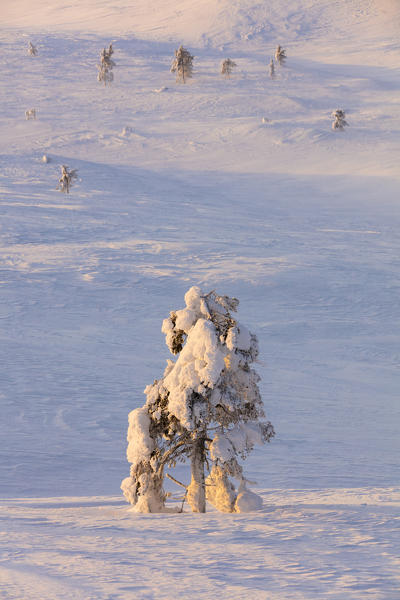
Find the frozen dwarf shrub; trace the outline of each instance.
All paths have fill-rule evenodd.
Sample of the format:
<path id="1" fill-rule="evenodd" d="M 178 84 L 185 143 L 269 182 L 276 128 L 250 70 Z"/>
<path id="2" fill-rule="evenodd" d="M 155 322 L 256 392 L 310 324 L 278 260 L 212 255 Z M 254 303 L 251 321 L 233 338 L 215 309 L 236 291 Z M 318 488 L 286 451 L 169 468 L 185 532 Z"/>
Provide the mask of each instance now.
<path id="1" fill-rule="evenodd" d="M 286 55 L 286 51 L 279 45 L 278 45 L 275 52 L 275 59 L 280 66 L 281 64 L 281 66 L 285 64 L 287 56 Z"/>
<path id="2" fill-rule="evenodd" d="M 28 50 L 28 54 L 31 56 L 37 56 L 38 52 L 36 47 L 30 42 L 29 41 Z"/>
<path id="3" fill-rule="evenodd" d="M 231 75 L 233 70 L 237 65 L 236 63 L 229 58 L 227 58 L 222 62 L 221 67 L 221 74 L 225 76 L 226 78 L 230 78 L 230 74 Z"/>
<path id="4" fill-rule="evenodd" d="M 32 108 L 25 111 L 25 116 L 26 120 L 36 120 L 36 109 L 34 108 Z"/>
<path id="5" fill-rule="evenodd" d="M 334 120 L 332 123 L 332 129 L 335 130 L 344 130 L 344 127 L 349 125 L 348 124 L 345 119 L 345 111 L 340 109 L 337 109 L 337 110 L 333 112 L 331 116 Z"/>
<path id="6" fill-rule="evenodd" d="M 273 59 L 271 58 L 269 65 L 269 74 L 271 79 L 274 79 L 275 77 L 275 68 Z"/>
<path id="7" fill-rule="evenodd" d="M 100 57 L 100 64 L 97 65 L 98 70 L 98 74 L 97 79 L 105 85 L 112 82 L 114 78 L 112 71 L 113 67 L 117 64 L 111 59 L 112 54 L 114 53 L 112 43 L 110 43 L 108 49 L 104 48 L 101 52 Z"/>
<path id="8" fill-rule="evenodd" d="M 104 83 L 104 85 L 106 85 L 110 83 L 114 80 L 114 76 L 111 70 L 105 65 L 97 65 L 98 71 L 98 73 L 97 78 L 99 82 Z"/>
<path id="9" fill-rule="evenodd" d="M 68 166 L 63 165 L 61 168 L 62 172 L 59 181 L 59 190 L 65 193 L 69 193 L 71 187 L 73 183 L 77 178 L 77 170 L 75 169 L 70 171 Z"/>
<path id="10" fill-rule="evenodd" d="M 122 489 L 127 500 L 140 512 L 157 512 L 163 510 L 166 497 L 163 488 L 164 471 L 175 466 L 177 461 L 191 461 L 191 482 L 186 487 L 186 498 L 193 512 L 206 512 L 206 499 L 220 511 L 227 512 L 250 510 L 260 506 L 260 498 L 248 490 L 239 459 L 244 459 L 256 444 L 268 442 L 275 433 L 270 422 L 266 420 L 258 385 L 259 376 L 251 366 L 258 356 L 258 343 L 256 337 L 234 317 L 238 307 L 238 299 L 218 295 L 215 291 L 205 294 L 197 287 L 191 287 L 185 295 L 185 308 L 174 311 L 163 321 L 162 330 L 166 337 L 166 343 L 176 360 L 168 360 L 164 375 L 145 388 L 146 400 L 144 407 L 133 410 L 129 416 L 127 459 L 131 463 L 130 474 L 122 483 Z M 237 491 L 234 481 L 240 485 Z"/>
<path id="11" fill-rule="evenodd" d="M 194 56 L 191 55 L 190 52 L 181 45 L 175 52 L 175 56 L 173 61 L 171 67 L 170 71 L 176 73 L 176 81 L 179 82 L 185 83 L 187 79 L 192 77 Z"/>

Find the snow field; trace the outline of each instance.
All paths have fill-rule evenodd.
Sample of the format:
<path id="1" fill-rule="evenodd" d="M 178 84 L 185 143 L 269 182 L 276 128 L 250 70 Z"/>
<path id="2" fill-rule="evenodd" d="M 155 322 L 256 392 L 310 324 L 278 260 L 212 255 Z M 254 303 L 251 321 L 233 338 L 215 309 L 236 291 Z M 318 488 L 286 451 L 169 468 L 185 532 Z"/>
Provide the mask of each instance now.
<path id="1" fill-rule="evenodd" d="M 68 599 L 129 598 L 208 598 L 216 596 L 241 600 L 250 596 L 260 600 L 331 598 L 335 600 L 369 598 L 394 600 L 398 597 L 399 575 L 396 549 L 398 542 L 394 527 L 400 502 L 399 490 L 393 489 L 383 492 L 369 487 L 352 490 L 327 489 L 322 491 L 269 490 L 263 493 L 264 509 L 257 513 L 242 515 L 211 512 L 201 516 L 188 513 L 177 515 L 138 515 L 127 510 L 118 497 L 60 498 L 29 500 L 10 500 L 5 507 L 11 518 L 2 537 L 4 562 L 0 566 L 0 575 L 6 587 L 4 598 L 64 598 Z"/>
<path id="2" fill-rule="evenodd" d="M 399 362 L 399 129 L 399 9 L 396 0 L 323 2 L 296 0 L 286 7 L 279 2 L 181 2 L 177 15 L 174 3 L 94 2 L 42 5 L 6 1 L 2 5 L 1 55 L 3 84 L 0 88 L 1 200 L 0 258 L 1 412 L 0 485 L 2 529 L 1 593 L 6 598 L 170 598 L 173 587 L 185 598 L 202 597 L 279 599 L 368 598 L 398 600 Z M 264 500 L 264 509 L 250 516 L 218 514 L 137 517 L 119 499 L 119 484 L 128 467 L 125 457 L 128 412 L 144 403 L 143 388 L 162 374 L 168 354 L 160 327 L 171 308 L 182 305 L 184 293 L 192 284 L 240 298 L 240 319 L 259 336 L 261 388 L 267 414 L 278 434 L 274 442 L 250 455 L 244 468 Z M 169 71 L 174 50 L 182 41 L 195 56 L 193 80 L 178 87 Z M 100 49 L 114 41 L 114 84 L 105 88 L 95 80 Z M 78 169 L 80 179 L 67 196 L 56 191 L 61 163 Z M 278 42 L 287 49 L 288 61 L 273 83 L 268 76 L 268 62 Z M 342 133 L 331 132 L 330 113 L 343 107 L 350 126 Z M 239 65 L 230 81 L 219 77 L 220 62 L 229 56 Z M 39 48 L 37 58 L 26 54 L 29 40 Z M 25 110 L 36 107 L 37 120 L 25 121 Z"/>

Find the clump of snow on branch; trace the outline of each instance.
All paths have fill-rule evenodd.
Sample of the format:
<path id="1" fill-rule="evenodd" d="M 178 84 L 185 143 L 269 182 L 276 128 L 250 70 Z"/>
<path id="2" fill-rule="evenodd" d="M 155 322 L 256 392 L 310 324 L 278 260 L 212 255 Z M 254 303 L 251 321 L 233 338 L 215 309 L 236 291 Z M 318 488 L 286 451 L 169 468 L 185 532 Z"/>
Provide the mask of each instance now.
<path id="1" fill-rule="evenodd" d="M 265 420 L 265 414 L 258 386 L 259 376 L 250 366 L 258 357 L 258 342 L 256 336 L 233 317 L 239 305 L 238 299 L 219 295 L 214 291 L 204 294 L 199 287 L 191 287 L 185 295 L 185 308 L 174 311 L 163 321 L 162 330 L 171 353 L 177 356 L 175 361 L 169 360 L 162 378 L 145 388 L 146 404 L 130 413 L 129 420 L 127 457 L 132 466 L 130 478 L 125 479 L 122 486 L 126 498 L 140 512 L 163 510 L 165 499 L 162 483 L 165 469 L 173 466 L 179 461 L 190 460 L 192 475 L 185 497 L 194 512 L 205 512 L 206 499 L 223 512 L 244 511 L 245 499 L 238 504 L 239 492 L 243 495 L 246 490 L 242 467 L 237 459 L 245 459 L 254 446 L 268 441 L 275 435 L 271 423 Z M 232 479 L 240 483 L 237 491 Z M 253 497 L 253 507 L 257 504 Z"/>
<path id="2" fill-rule="evenodd" d="M 194 410 L 192 404 L 193 394 L 203 395 L 207 393 L 207 389 L 213 389 L 217 382 L 224 367 L 224 352 L 218 342 L 214 325 L 205 319 L 199 319 L 193 327 L 190 337 L 187 341 L 174 367 L 164 380 L 164 386 L 169 392 L 168 408 L 170 413 L 176 417 L 188 431 L 194 429 L 196 421 L 207 408 L 205 403 L 199 400 Z"/>
<path id="3" fill-rule="evenodd" d="M 152 452 L 154 449 L 154 441 L 150 436 L 149 430 L 150 424 L 150 418 L 145 406 L 134 410 L 129 414 L 128 419 L 129 424 L 127 436 L 128 445 L 127 452 L 127 460 L 135 467 L 142 459 L 149 460 Z"/>
<path id="4" fill-rule="evenodd" d="M 212 468 L 210 473 L 205 481 L 206 489 L 206 499 L 216 508 L 222 512 L 235 512 L 234 508 L 237 497 L 237 493 L 235 487 L 229 478 L 228 473 L 224 468 L 216 464 Z"/>

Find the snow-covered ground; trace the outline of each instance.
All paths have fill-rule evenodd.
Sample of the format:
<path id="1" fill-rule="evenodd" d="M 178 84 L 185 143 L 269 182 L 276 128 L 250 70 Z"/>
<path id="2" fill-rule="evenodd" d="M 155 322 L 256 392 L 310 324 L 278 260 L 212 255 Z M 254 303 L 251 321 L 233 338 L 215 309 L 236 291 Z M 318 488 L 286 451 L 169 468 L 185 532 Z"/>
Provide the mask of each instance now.
<path id="1" fill-rule="evenodd" d="M 355 599 L 399 600 L 399 536 L 400 244 L 399 165 L 400 143 L 400 6 L 398 0 L 305 0 L 257 2 L 253 0 L 54 1 L 50 3 L 3 0 L 1 7 L 0 168 L 0 336 L 0 434 L 1 598 L 76 598 L 83 599 L 180 598 Z M 162 374 L 168 353 L 160 327 L 171 309 L 184 306 L 183 295 L 192 284 L 240 298 L 239 319 L 259 335 L 261 351 L 258 369 L 267 414 L 278 434 L 271 444 L 252 453 L 245 470 L 264 499 L 264 510 L 250 515 L 134 515 L 118 494 L 120 481 L 129 473 L 125 455 L 128 411 L 144 403 L 143 388 Z M 169 70 L 174 50 L 183 41 L 195 56 L 193 80 L 178 86 Z M 96 81 L 99 52 L 114 41 L 114 83 L 106 88 Z M 62 163 L 78 169 L 80 180 L 66 196 L 56 190 Z M 278 42 L 287 49 L 288 61 L 272 82 L 267 66 Z M 343 132 L 332 132 L 330 112 L 343 107 L 350 126 Z M 239 65 L 229 81 L 218 75 L 222 59 L 229 57 Z M 25 120 L 25 110 L 36 108 L 37 120 Z M 27 54 L 29 40 L 39 49 L 36 58 Z"/>
<path id="2" fill-rule="evenodd" d="M 317 491 L 268 490 L 262 493 L 266 508 L 256 513 L 242 515 L 211 512 L 201 516 L 190 513 L 174 515 L 140 515 L 129 512 L 118 497 L 58 498 L 31 500 L 14 500 L 8 503 L 7 512 L 10 523 L 5 534 L 3 559 L 0 563 L 0 576 L 5 592 L 4 598 L 38 600 L 43 598 L 82 599 L 207 599 L 211 598 L 271 600 L 294 599 L 398 599 L 400 557 L 393 551 L 398 543 L 396 524 L 400 503 L 400 494 L 393 489 L 379 490 L 370 487 L 351 490 L 328 489 Z"/>

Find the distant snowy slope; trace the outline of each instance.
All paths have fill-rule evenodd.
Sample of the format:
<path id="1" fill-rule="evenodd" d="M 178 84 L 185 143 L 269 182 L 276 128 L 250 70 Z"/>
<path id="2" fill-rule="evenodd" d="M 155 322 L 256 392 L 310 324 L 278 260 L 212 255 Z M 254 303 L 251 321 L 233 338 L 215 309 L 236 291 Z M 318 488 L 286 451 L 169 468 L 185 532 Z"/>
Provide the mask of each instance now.
<path id="1" fill-rule="evenodd" d="M 349 30 L 358 38 L 360 45 L 365 39 L 398 33 L 400 22 L 400 7 L 397 0 L 292 0 L 283 3 L 279 0 L 270 0 L 263 2 L 256 0 L 152 0 L 145 1 L 133 0 L 72 0 L 67 3 L 63 0 L 34 3 L 29 0 L 3 0 L 0 11 L 3 27 L 28 28 L 32 30 L 65 31 L 79 30 L 114 35 L 130 34 L 140 38 L 162 41 L 180 41 L 202 47 L 252 42 L 257 45 L 278 39 L 293 43 L 300 39 L 325 38 L 327 34 L 336 37 L 339 43 L 346 45 Z"/>

